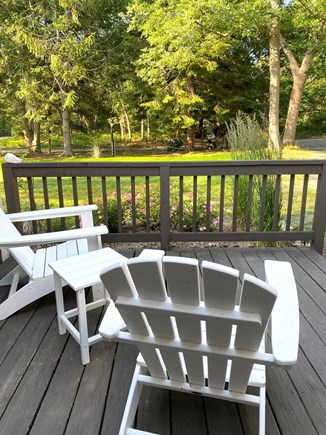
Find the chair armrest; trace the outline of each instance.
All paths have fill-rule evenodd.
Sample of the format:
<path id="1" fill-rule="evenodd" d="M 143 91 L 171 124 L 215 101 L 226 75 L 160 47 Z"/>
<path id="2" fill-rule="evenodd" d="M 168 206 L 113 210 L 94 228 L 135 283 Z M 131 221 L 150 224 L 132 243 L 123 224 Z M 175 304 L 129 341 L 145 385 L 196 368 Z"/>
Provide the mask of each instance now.
<path id="1" fill-rule="evenodd" d="M 121 329 L 125 328 L 126 326 L 120 314 L 113 301 L 111 301 L 107 309 L 99 327 L 99 332 L 104 338 L 109 340 L 113 339 L 117 336 Z"/>
<path id="2" fill-rule="evenodd" d="M 165 253 L 165 251 L 163 250 L 152 249 L 148 249 L 146 248 L 141 252 L 137 258 L 142 257 L 151 257 L 151 258 L 155 257 L 155 259 L 160 260 L 164 257 Z"/>
<path id="3" fill-rule="evenodd" d="M 2 237 L 0 240 L 0 248 L 9 248 L 47 244 L 63 242 L 70 240 L 89 238 L 109 233 L 107 227 L 102 225 L 95 227 L 88 227 L 70 230 L 61 231 L 49 233 L 45 233 L 28 235 L 13 237 Z"/>
<path id="4" fill-rule="evenodd" d="M 289 262 L 273 261 L 265 261 L 265 274 L 267 282 L 277 290 L 277 298 L 271 316 L 271 331 L 272 351 L 274 356 L 275 362 L 281 365 L 291 366 L 295 364 L 298 356 L 299 340 L 299 307 L 297 289 L 291 265 Z"/>
<path id="5" fill-rule="evenodd" d="M 44 219 L 48 219 L 60 217 L 76 216 L 86 212 L 91 212 L 97 209 L 97 207 L 94 203 L 90 205 L 80 206 L 66 207 L 50 209 L 39 210 L 7 214 L 6 215 L 10 220 L 12 222 L 17 222 L 35 220 Z"/>

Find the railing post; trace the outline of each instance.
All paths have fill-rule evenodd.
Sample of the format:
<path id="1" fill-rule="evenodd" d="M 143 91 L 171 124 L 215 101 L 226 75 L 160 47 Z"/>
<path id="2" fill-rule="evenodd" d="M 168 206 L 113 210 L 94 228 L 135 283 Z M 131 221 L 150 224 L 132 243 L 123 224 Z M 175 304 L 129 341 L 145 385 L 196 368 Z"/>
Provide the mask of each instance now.
<path id="1" fill-rule="evenodd" d="M 8 213 L 21 212 L 20 205 L 19 192 L 18 187 L 17 178 L 14 177 L 13 172 L 13 164 L 4 163 L 2 166 L 3 179 L 7 210 Z"/>
<path id="2" fill-rule="evenodd" d="M 7 213 L 21 212 L 19 193 L 17 178 L 13 175 L 13 165 L 5 163 L 2 165 L 3 181 L 6 201 L 6 205 Z M 21 221 L 14 224 L 21 233 L 23 230 Z"/>
<path id="3" fill-rule="evenodd" d="M 315 236 L 311 247 L 322 255 L 323 253 L 325 235 L 326 223 L 326 166 L 324 163 L 321 175 L 319 176 L 316 195 L 316 202 L 315 211 L 314 215 L 313 228 L 315 232 Z"/>
<path id="4" fill-rule="evenodd" d="M 161 219 L 160 226 L 161 249 L 166 250 L 170 249 L 170 166 L 160 166 L 160 221 Z"/>

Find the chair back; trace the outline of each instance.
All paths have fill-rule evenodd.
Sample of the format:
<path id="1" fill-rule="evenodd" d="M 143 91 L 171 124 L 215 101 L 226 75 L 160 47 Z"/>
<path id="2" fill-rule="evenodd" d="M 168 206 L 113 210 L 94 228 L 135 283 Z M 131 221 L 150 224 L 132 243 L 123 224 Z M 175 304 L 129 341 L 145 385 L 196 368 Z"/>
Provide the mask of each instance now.
<path id="1" fill-rule="evenodd" d="M 235 305 L 239 272 L 231 268 L 210 262 L 204 261 L 200 268 L 198 261 L 194 259 L 166 256 L 163 261 L 152 258 L 135 258 L 115 264 L 102 273 L 101 277 L 126 324 L 129 331 L 119 333 L 118 338 L 138 345 L 139 349 L 152 376 L 179 382 L 191 388 L 191 384 L 223 389 L 227 382 L 229 391 L 244 393 L 246 389 L 254 363 L 266 359 L 262 345 L 264 333 L 277 296 L 275 290 L 266 283 L 247 274 L 243 276 L 239 306 Z"/>
<path id="2" fill-rule="evenodd" d="M 24 247 L 9 248 L 8 250 L 10 254 L 14 257 L 20 266 L 24 269 L 28 276 L 32 276 L 35 255 L 31 247 L 28 246 Z M 9 236 L 18 237 L 22 237 L 20 233 L 3 211 L 4 210 L 0 209 L 0 237 L 11 237 Z"/>

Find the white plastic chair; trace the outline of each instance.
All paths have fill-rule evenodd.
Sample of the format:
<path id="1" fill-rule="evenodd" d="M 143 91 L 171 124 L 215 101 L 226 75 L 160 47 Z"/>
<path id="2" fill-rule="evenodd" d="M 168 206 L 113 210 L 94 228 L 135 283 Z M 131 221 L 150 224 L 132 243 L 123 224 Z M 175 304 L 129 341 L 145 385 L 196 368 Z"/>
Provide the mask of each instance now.
<path id="1" fill-rule="evenodd" d="M 94 227 L 92 211 L 96 209 L 96 205 L 81 206 L 42 210 L 10 214 L 5 214 L 0 208 L 0 249 L 6 248 L 18 264 L 0 280 L 0 286 L 10 285 L 8 297 L 0 305 L 0 320 L 4 319 L 11 315 L 28 304 L 49 293 L 54 291 L 53 271 L 47 266 L 50 262 L 81 254 L 89 251 L 101 248 L 101 235 L 109 232 L 105 225 Z M 64 217 L 79 216 L 81 228 L 70 230 L 47 233 L 27 235 L 21 235 L 12 222 L 17 222 Z M 30 246 L 59 243 L 46 248 L 37 249 L 35 253 Z M 18 289 L 19 282 L 27 276 L 29 282 Z"/>
<path id="2" fill-rule="evenodd" d="M 212 397 L 252 405 L 259 407 L 259 435 L 265 434 L 265 365 L 293 366 L 297 360 L 299 337 L 299 314 L 297 292 L 291 265 L 285 262 L 265 261 L 266 282 L 245 273 L 242 283 L 240 305 L 235 305 L 238 271 L 215 263 L 204 261 L 199 269 L 198 260 L 178 257 L 164 257 L 163 262 L 159 259 L 144 257 L 119 262 L 103 271 L 101 277 L 129 331 L 119 331 L 119 322 L 106 315 L 98 331 L 106 339 L 136 344 L 140 350 L 119 434 L 146 433 L 132 428 L 143 384 L 185 392 L 193 392 Z M 270 321 L 271 328 L 272 353 L 266 353 L 264 346 L 264 333 Z M 258 387 L 259 395 L 246 393 L 247 386 Z"/>

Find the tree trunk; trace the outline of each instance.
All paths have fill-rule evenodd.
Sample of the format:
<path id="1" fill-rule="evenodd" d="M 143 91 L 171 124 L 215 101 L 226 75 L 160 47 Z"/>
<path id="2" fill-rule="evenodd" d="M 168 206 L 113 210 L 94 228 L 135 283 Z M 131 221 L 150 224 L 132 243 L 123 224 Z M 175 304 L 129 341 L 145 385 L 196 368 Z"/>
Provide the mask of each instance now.
<path id="1" fill-rule="evenodd" d="M 269 58 L 270 80 L 270 88 L 269 92 L 270 96 L 269 107 L 269 145 L 272 150 L 279 152 L 280 148 L 279 119 L 280 84 L 280 31 L 279 20 L 277 16 L 272 18 L 269 46 Z M 280 8 L 280 0 L 270 0 L 271 6 L 275 11 Z"/>
<path id="2" fill-rule="evenodd" d="M 150 138 L 150 118 L 148 114 L 147 116 L 147 139 L 149 142 Z"/>
<path id="3" fill-rule="evenodd" d="M 33 137 L 33 130 L 30 121 L 25 116 L 25 115 L 27 111 L 26 104 L 24 103 L 23 102 L 21 107 L 22 113 L 22 126 L 24 138 L 26 142 L 27 149 L 29 152 L 32 147 Z"/>
<path id="4" fill-rule="evenodd" d="M 49 128 L 47 132 L 48 144 L 48 152 L 50 156 L 52 152 L 52 146 L 51 133 L 51 129 Z"/>
<path id="5" fill-rule="evenodd" d="M 36 121 L 34 121 L 33 124 L 33 140 L 32 144 L 31 151 L 36 153 L 40 153 L 42 152 L 41 148 L 40 137 L 40 122 Z"/>
<path id="6" fill-rule="evenodd" d="M 141 140 L 144 140 L 144 121 L 142 118 L 140 123 L 141 131 Z"/>
<path id="7" fill-rule="evenodd" d="M 34 133 L 32 128 L 31 127 L 30 122 L 27 118 L 23 116 L 22 121 L 22 125 L 24 137 L 28 151 L 29 151 L 32 149 L 33 145 L 33 139 Z"/>
<path id="8" fill-rule="evenodd" d="M 121 117 L 119 121 L 120 131 L 120 135 L 122 140 L 124 139 L 125 135 L 125 129 L 123 117 Z"/>
<path id="9" fill-rule="evenodd" d="M 123 104 L 124 115 L 126 122 L 127 129 L 128 133 L 128 138 L 130 142 L 132 137 L 131 133 L 131 129 L 129 117 L 124 105 Z"/>
<path id="10" fill-rule="evenodd" d="M 190 127 L 188 127 L 186 131 L 186 139 L 189 150 L 193 151 L 194 149 L 194 140 L 193 129 Z"/>
<path id="11" fill-rule="evenodd" d="M 292 90 L 289 103 L 283 139 L 283 145 L 294 145 L 296 137 L 296 131 L 302 97 L 306 78 L 306 74 L 312 62 L 313 56 L 312 50 L 308 50 L 305 55 L 300 68 L 299 68 L 296 60 L 292 52 L 286 47 L 283 39 L 282 41 L 283 50 L 289 62 L 291 69 L 293 80 Z"/>
<path id="12" fill-rule="evenodd" d="M 111 143 L 111 151 L 112 157 L 115 157 L 116 155 L 116 146 L 114 138 L 114 123 L 112 122 L 109 123 L 110 127 Z"/>
<path id="13" fill-rule="evenodd" d="M 70 109 L 66 107 L 65 106 L 62 110 L 62 121 L 63 137 L 63 141 L 64 149 L 62 155 L 67 156 L 72 156 L 73 154 L 72 150 L 71 131 L 71 116 Z"/>
<path id="14" fill-rule="evenodd" d="M 305 80 L 306 76 L 299 73 L 293 76 L 293 84 L 288 109 L 285 127 L 283 139 L 283 145 L 294 145 L 296 137 L 296 131 L 299 113 L 300 106 L 303 92 Z"/>

